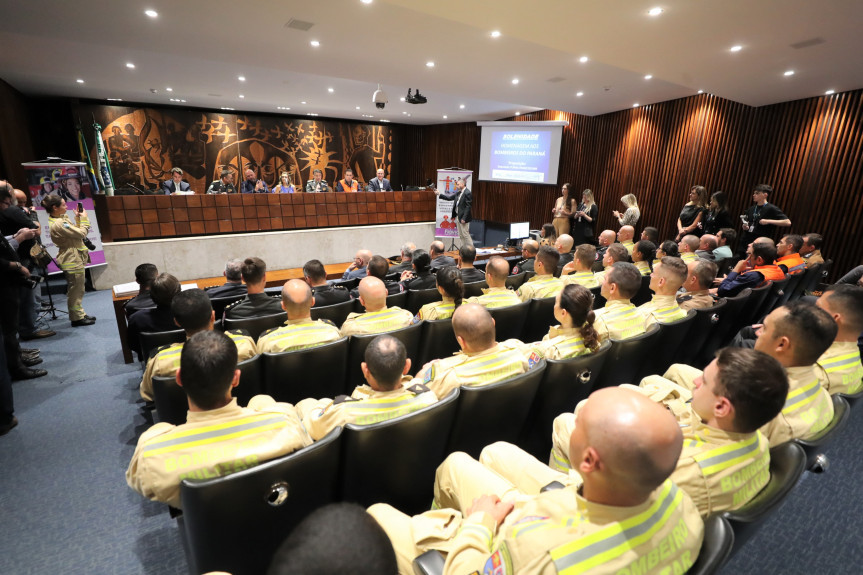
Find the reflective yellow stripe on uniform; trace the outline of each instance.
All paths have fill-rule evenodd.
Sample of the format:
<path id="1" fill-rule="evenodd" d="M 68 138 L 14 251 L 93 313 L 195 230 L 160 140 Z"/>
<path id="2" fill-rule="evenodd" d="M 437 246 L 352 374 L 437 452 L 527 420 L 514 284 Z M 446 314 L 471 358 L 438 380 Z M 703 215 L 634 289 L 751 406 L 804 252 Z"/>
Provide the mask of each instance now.
<path id="1" fill-rule="evenodd" d="M 277 344 L 275 347 L 298 348 L 310 347 L 326 343 L 321 341 L 322 337 L 316 337 L 333 335 L 333 339 L 337 338 L 333 326 L 319 322 L 310 322 L 303 324 L 295 324 L 278 328 L 274 331 L 262 337 L 272 345 Z"/>
<path id="2" fill-rule="evenodd" d="M 756 432 L 751 438 L 745 440 L 732 443 L 699 453 L 694 458 L 705 476 L 713 475 L 749 459 L 762 448 L 767 451 L 763 444 L 766 440 L 760 432 Z"/>
<path id="3" fill-rule="evenodd" d="M 686 317 L 686 312 L 682 310 L 679 306 L 675 304 L 676 305 L 655 309 L 651 311 L 656 320 L 665 323 L 670 323 Z"/>
<path id="4" fill-rule="evenodd" d="M 480 383 L 494 379 L 499 380 L 509 376 L 513 376 L 522 373 L 523 356 L 518 350 L 511 350 L 504 353 L 490 357 L 484 356 L 470 359 L 454 368 L 462 385 L 470 385 Z"/>
<path id="5" fill-rule="evenodd" d="M 601 319 L 608 325 L 621 332 L 621 338 L 628 338 L 643 332 L 644 321 L 642 316 L 635 306 L 630 304 L 622 309 L 610 311 L 606 313 L 601 314 Z"/>
<path id="6" fill-rule="evenodd" d="M 809 383 L 795 390 L 791 391 L 788 395 L 782 411 L 783 414 L 789 414 L 808 406 L 816 400 L 821 387 L 819 380 L 816 378 Z"/>
<path id="7" fill-rule="evenodd" d="M 598 286 L 599 282 L 596 277 L 595 274 L 589 271 L 579 271 L 574 274 L 573 273 L 571 282 L 581 285 L 589 289 L 590 288 Z"/>
<path id="8" fill-rule="evenodd" d="M 404 324 L 403 315 L 404 317 L 404 311 L 400 309 L 388 309 L 390 308 L 374 312 L 368 312 L 355 317 L 354 320 L 359 324 L 366 325 L 368 330 L 377 331 L 384 329 L 400 327 Z"/>
<path id="9" fill-rule="evenodd" d="M 570 575 L 587 572 L 620 556 L 628 551 L 649 541 L 666 523 L 670 515 L 676 511 L 683 498 L 683 492 L 670 481 L 666 481 L 654 503 L 642 513 L 617 523 L 613 523 L 596 532 L 551 550 L 550 554 L 559 575 Z"/>
<path id="10" fill-rule="evenodd" d="M 187 430 L 176 433 L 171 433 L 169 438 L 149 443 L 143 451 L 143 457 L 155 456 L 163 453 L 185 449 L 255 434 L 268 430 L 286 426 L 289 422 L 286 416 L 281 414 L 266 414 L 244 418 L 221 424 Z"/>
<path id="11" fill-rule="evenodd" d="M 344 408 L 355 415 L 353 423 L 360 425 L 369 424 L 391 419 L 417 411 L 435 402 L 436 398 L 433 393 L 428 392 L 414 396 L 389 398 L 372 398 L 344 404 Z"/>
<path id="12" fill-rule="evenodd" d="M 552 277 L 548 278 L 544 278 L 531 283 L 536 288 L 532 297 L 537 299 L 552 296 L 559 290 L 560 284 L 559 278 Z"/>
<path id="13" fill-rule="evenodd" d="M 583 337 L 577 336 L 572 338 L 561 341 L 554 346 L 563 357 L 570 357 L 583 354 L 588 351 L 583 344 Z"/>
<path id="14" fill-rule="evenodd" d="M 859 350 L 855 350 L 852 352 L 847 354 L 841 355 L 822 361 L 818 362 L 824 369 L 827 373 L 832 373 L 844 370 L 856 365 L 859 370 L 863 371 L 863 363 L 861 363 Z"/>
<path id="15" fill-rule="evenodd" d="M 633 262 L 640 272 L 642 276 L 648 276 L 651 272 L 650 267 L 646 261 L 641 261 L 637 262 Z"/>
<path id="16" fill-rule="evenodd" d="M 480 304 L 487 308 L 505 307 L 520 303 L 514 291 L 508 291 L 489 293 L 478 297 L 476 301 Z"/>

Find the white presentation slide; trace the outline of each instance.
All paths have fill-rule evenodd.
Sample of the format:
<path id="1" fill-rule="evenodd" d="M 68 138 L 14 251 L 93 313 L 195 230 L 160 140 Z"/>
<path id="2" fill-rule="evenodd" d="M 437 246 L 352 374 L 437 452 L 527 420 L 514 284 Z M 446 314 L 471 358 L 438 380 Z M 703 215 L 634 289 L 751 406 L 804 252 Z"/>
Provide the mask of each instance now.
<path id="1" fill-rule="evenodd" d="M 557 181 L 562 130 L 562 122 L 491 122 L 478 124 L 482 127 L 479 180 L 556 185 Z"/>

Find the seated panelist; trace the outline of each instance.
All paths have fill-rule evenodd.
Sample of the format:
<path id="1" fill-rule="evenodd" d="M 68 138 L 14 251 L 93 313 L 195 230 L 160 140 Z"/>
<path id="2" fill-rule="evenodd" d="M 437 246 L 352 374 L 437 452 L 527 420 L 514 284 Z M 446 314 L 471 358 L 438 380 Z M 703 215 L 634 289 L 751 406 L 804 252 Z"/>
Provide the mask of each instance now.
<path id="1" fill-rule="evenodd" d="M 327 182 L 322 179 L 322 171 L 316 168 L 313 172 L 313 178 L 307 182 L 306 189 L 306 193 L 328 192 L 329 190 Z"/>
<path id="2" fill-rule="evenodd" d="M 353 170 L 347 168 L 344 173 L 344 178 L 336 183 L 336 192 L 358 192 L 358 182 L 352 178 L 354 178 Z"/>
<path id="3" fill-rule="evenodd" d="M 162 182 L 161 188 L 166 195 L 175 194 L 180 194 L 183 192 L 191 192 L 189 183 L 183 180 L 184 171 L 178 167 L 174 167 L 171 171 L 171 179 Z"/>

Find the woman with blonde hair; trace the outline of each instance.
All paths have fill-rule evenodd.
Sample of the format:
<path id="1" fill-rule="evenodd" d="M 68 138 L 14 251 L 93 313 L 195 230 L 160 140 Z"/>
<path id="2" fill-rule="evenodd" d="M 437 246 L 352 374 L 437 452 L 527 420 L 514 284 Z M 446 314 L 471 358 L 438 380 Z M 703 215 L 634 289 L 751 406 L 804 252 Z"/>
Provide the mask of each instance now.
<path id="1" fill-rule="evenodd" d="M 272 193 L 295 193 L 295 189 L 291 182 L 291 178 L 289 172 L 283 171 L 280 175 L 278 184 L 272 189 Z"/>
<path id="2" fill-rule="evenodd" d="M 616 210 L 613 211 L 614 216 L 618 219 L 619 224 L 623 226 L 627 225 L 634 226 L 640 217 L 640 212 L 635 195 L 630 193 L 621 198 L 622 203 L 627 207 L 626 211 L 622 214 Z"/>
<path id="3" fill-rule="evenodd" d="M 571 191 L 571 187 L 569 183 L 564 183 L 561 189 L 561 194 L 557 199 L 554 207 L 552 211 L 553 215 L 553 219 L 552 223 L 558 237 L 564 234 L 569 234 L 570 230 L 570 218 L 576 207 L 576 202 Z"/>
<path id="4" fill-rule="evenodd" d="M 593 224 L 598 215 L 598 208 L 594 201 L 593 192 L 589 189 L 585 189 L 582 194 L 582 199 L 572 216 L 570 235 L 573 237 L 575 245 L 579 245 L 584 243 L 595 244 Z"/>
<path id="5" fill-rule="evenodd" d="M 700 225 L 704 216 L 708 209 L 709 200 L 707 191 L 704 186 L 697 185 L 691 187 L 688 196 L 688 201 L 684 206 L 677 220 L 677 228 L 678 232 L 675 239 L 678 241 L 685 235 L 695 235 L 700 237 L 703 232 Z"/>

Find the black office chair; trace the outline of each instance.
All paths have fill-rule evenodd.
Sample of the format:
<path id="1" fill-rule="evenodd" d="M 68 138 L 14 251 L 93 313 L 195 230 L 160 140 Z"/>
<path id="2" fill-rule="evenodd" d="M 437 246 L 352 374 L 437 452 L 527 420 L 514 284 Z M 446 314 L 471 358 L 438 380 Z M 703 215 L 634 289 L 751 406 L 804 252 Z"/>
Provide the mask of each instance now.
<path id="1" fill-rule="evenodd" d="M 287 317 L 285 311 L 281 313 L 251 318 L 239 319 L 225 319 L 223 323 L 225 330 L 245 329 L 254 340 L 257 340 L 263 332 L 275 327 L 277 327 L 285 323 Z"/>
<path id="2" fill-rule="evenodd" d="M 768 292 L 761 307 L 756 313 L 754 323 L 761 323 L 764 317 L 770 313 L 776 306 L 779 300 L 784 294 L 784 289 L 789 284 L 790 279 L 787 275 L 785 279 L 773 282 L 771 288 Z"/>
<path id="3" fill-rule="evenodd" d="M 801 446 L 793 442 L 787 442 L 770 449 L 770 478 L 768 483 L 756 496 L 740 509 L 723 513 L 723 515 L 733 527 L 735 538 L 732 552 L 738 551 L 755 532 L 757 527 L 771 514 L 782 505 L 790 492 L 795 486 L 806 468 L 806 454 Z"/>
<path id="4" fill-rule="evenodd" d="M 594 299 L 592 309 L 596 310 L 604 307 L 606 303 L 606 299 L 601 293 L 601 285 L 589 289 L 593 295 Z"/>
<path id="5" fill-rule="evenodd" d="M 773 285 L 772 281 L 768 281 L 764 285 L 751 289 L 750 295 L 742 309 L 736 322 L 730 332 L 736 334 L 743 327 L 752 325 L 759 319 L 758 314 L 764 302 Z"/>
<path id="6" fill-rule="evenodd" d="M 542 298 L 535 298 L 530 300 L 530 307 L 527 314 L 527 319 L 522 334 L 522 341 L 529 342 L 540 341 L 548 332 L 550 327 L 557 324 L 554 314 L 554 308 L 556 296 Z"/>
<path id="7" fill-rule="evenodd" d="M 216 323 L 221 324 L 225 308 L 231 304 L 244 299 L 245 295 L 240 295 L 238 296 L 231 296 L 210 298 L 210 301 L 214 311 Z M 280 294 L 281 288 L 278 288 Z"/>
<path id="8" fill-rule="evenodd" d="M 707 308 L 699 308 L 695 309 L 696 317 L 685 342 L 680 350 L 678 362 L 688 365 L 695 365 L 704 344 L 713 331 L 717 327 L 721 317 L 724 315 L 723 311 L 727 303 L 727 299 L 721 299 L 712 306 Z"/>
<path id="9" fill-rule="evenodd" d="M 744 308 L 752 292 L 748 287 L 736 296 L 725 298 L 725 307 L 718 314 L 720 319 L 712 328 L 709 335 L 700 347 L 700 351 L 693 365 L 697 367 L 703 367 L 711 362 L 717 350 L 727 345 L 733 338 L 737 332 L 736 328 L 739 316 Z"/>
<path id="10" fill-rule="evenodd" d="M 739 256 L 733 256 L 730 258 L 726 258 L 720 261 L 716 261 L 717 267 L 717 277 L 727 275 L 735 266 L 741 259 Z"/>
<path id="11" fill-rule="evenodd" d="M 788 281 L 787 285 L 783 288 L 782 292 L 774 307 L 779 307 L 789 301 L 794 293 L 798 290 L 798 287 L 805 278 L 806 271 L 802 271 L 797 273 L 787 275 L 786 278 Z"/>
<path id="12" fill-rule="evenodd" d="M 546 460 L 552 447 L 551 429 L 554 418 L 563 413 L 573 411 L 580 400 L 587 398 L 604 366 L 611 346 L 611 342 L 607 341 L 594 353 L 563 360 L 546 360 L 546 369 L 535 396 L 527 419 L 517 444 L 522 448 L 541 460 Z"/>
<path id="13" fill-rule="evenodd" d="M 530 272 L 521 272 L 521 273 L 513 275 L 508 276 L 505 281 L 506 287 L 513 290 L 517 290 L 528 278 L 527 274 Z"/>
<path id="14" fill-rule="evenodd" d="M 175 343 L 183 343 L 186 339 L 185 330 L 179 329 L 163 332 L 141 332 L 139 336 L 141 347 L 140 354 L 140 358 L 143 362 L 147 362 L 154 351 L 163 346 Z"/>
<path id="15" fill-rule="evenodd" d="M 242 406 L 247 406 L 250 399 L 255 396 L 264 393 L 264 388 L 263 365 L 262 356 L 259 354 L 237 364 L 237 368 L 241 370 L 241 375 L 239 385 L 232 389 L 232 395 L 237 398 L 238 404 Z"/>
<path id="16" fill-rule="evenodd" d="M 704 536 L 697 560 L 687 571 L 687 575 L 713 575 L 717 573 L 730 557 L 735 541 L 733 528 L 727 519 L 720 515 L 714 515 L 704 520 Z"/>
<path id="17" fill-rule="evenodd" d="M 423 321 L 419 349 L 419 362 L 417 369 L 428 362 L 434 359 L 440 359 L 448 357 L 461 350 L 455 337 L 452 325 L 452 318 L 437 320 Z"/>
<path id="18" fill-rule="evenodd" d="M 813 264 L 804 271 L 804 276 L 799 283 L 796 289 L 791 295 L 789 299 L 797 299 L 814 290 L 821 278 L 822 264 Z"/>
<path id="19" fill-rule="evenodd" d="M 815 473 L 823 473 L 829 468 L 829 459 L 820 451 L 838 435 L 847 423 L 850 415 L 850 406 L 844 398 L 837 394 L 832 397 L 834 416 L 829 424 L 814 436 L 808 439 L 794 439 L 793 441 L 802 447 L 807 457 L 806 470 Z"/>
<path id="20" fill-rule="evenodd" d="M 681 354 L 681 349 L 688 346 L 687 338 L 690 334 L 696 318 L 696 310 L 689 310 L 684 318 L 674 322 L 666 323 L 659 323 L 661 332 L 659 337 L 661 341 L 652 354 L 646 358 L 639 371 L 635 383 L 648 375 L 664 373 L 671 364 L 679 361 Z"/>
<path id="21" fill-rule="evenodd" d="M 408 290 L 407 309 L 416 316 L 422 306 L 428 303 L 442 301 L 442 297 L 437 288 L 428 288 L 430 289 L 418 290 Z"/>
<path id="22" fill-rule="evenodd" d="M 407 309 L 408 294 L 407 290 L 399 293 L 388 295 L 386 299 L 386 303 L 387 307 L 398 307 L 403 309 Z"/>
<path id="23" fill-rule="evenodd" d="M 510 306 L 494 308 L 486 308 L 495 322 L 496 341 L 504 341 L 508 339 L 519 339 L 523 331 L 528 315 L 531 302 L 527 301 Z"/>
<path id="24" fill-rule="evenodd" d="M 315 320 L 329 320 L 338 327 L 342 325 L 349 314 L 355 311 L 355 305 L 354 300 L 348 300 L 340 303 L 327 306 L 315 307 L 311 308 L 311 318 Z"/>
<path id="25" fill-rule="evenodd" d="M 287 352 L 262 354 L 264 391 L 276 400 L 293 404 L 305 398 L 331 398 L 345 393 L 348 361 L 348 338 L 342 338 L 337 341 L 310 348 Z"/>
<path id="26" fill-rule="evenodd" d="M 611 348 L 604 367 L 593 389 L 598 389 L 615 386 L 624 383 L 638 384 L 637 376 L 641 367 L 660 342 L 661 330 L 659 324 L 653 324 L 645 333 L 628 339 L 621 340 L 611 339 Z"/>
<path id="27" fill-rule="evenodd" d="M 546 367 L 545 360 L 542 360 L 526 373 L 498 382 L 481 386 L 461 386 L 456 415 L 450 434 L 446 452 L 463 451 L 476 458 L 485 446 L 498 441 L 516 442 L 526 420 Z"/>
<path id="28" fill-rule="evenodd" d="M 842 393 L 836 394 L 844 399 L 848 403 L 849 407 L 853 408 L 856 403 L 863 397 L 863 390 L 854 394 L 848 394 Z"/>
<path id="29" fill-rule="evenodd" d="M 631 299 L 631 303 L 638 306 L 648 302 L 652 299 L 652 292 L 649 287 L 650 281 L 650 275 L 646 276 L 642 276 L 642 283 L 638 292 Z"/>
<path id="30" fill-rule="evenodd" d="M 337 428 L 314 444 L 291 454 L 236 473 L 205 481 L 182 480 L 180 489 L 183 511 L 183 521 L 188 550 L 190 571 L 194 573 L 225 571 L 236 575 L 265 573 L 275 551 L 292 529 L 313 510 L 338 500 L 338 477 L 342 428 Z"/>
<path id="31" fill-rule="evenodd" d="M 349 291 L 357 287 L 361 279 L 362 278 L 353 278 L 346 280 L 335 280 L 329 283 L 334 287 L 342 287 Z"/>
<path id="32" fill-rule="evenodd" d="M 355 335 L 351 336 L 348 346 L 347 375 L 347 385 L 345 393 L 350 394 L 356 386 L 364 384 L 365 380 L 361 368 L 361 364 L 364 360 L 364 356 L 367 346 L 377 337 L 385 334 L 377 334 Z M 420 322 L 409 326 L 384 333 L 397 339 L 403 343 L 406 349 L 407 357 L 411 359 L 413 372 L 423 364 L 419 360 L 421 356 L 421 336 L 423 327 L 426 322 Z"/>
<path id="33" fill-rule="evenodd" d="M 342 464 L 340 473 L 341 500 L 356 502 L 364 506 L 376 503 L 387 503 L 410 515 L 427 510 L 435 478 L 435 471 L 446 456 L 446 442 L 455 416 L 459 390 L 455 390 L 439 402 L 416 412 L 393 419 L 369 425 L 346 424 L 343 434 Z"/>
<path id="34" fill-rule="evenodd" d="M 487 280 L 482 280 L 482 281 L 467 283 L 464 284 L 464 298 L 480 296 L 483 294 L 482 290 L 488 288 Z"/>

